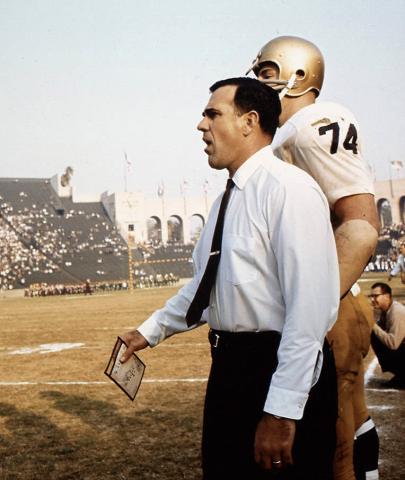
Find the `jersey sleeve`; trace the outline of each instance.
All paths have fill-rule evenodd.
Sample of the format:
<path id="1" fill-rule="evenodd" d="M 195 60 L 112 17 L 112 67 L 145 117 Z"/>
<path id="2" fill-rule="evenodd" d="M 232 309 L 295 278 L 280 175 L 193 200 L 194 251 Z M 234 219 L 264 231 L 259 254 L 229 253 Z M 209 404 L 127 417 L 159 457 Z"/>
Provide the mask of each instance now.
<path id="1" fill-rule="evenodd" d="M 297 130 L 295 138 L 290 139 L 290 145 L 286 145 L 295 164 L 306 171 L 317 181 L 327 198 L 331 208 L 341 198 L 352 195 L 365 193 L 374 194 L 373 181 L 370 167 L 363 155 L 358 124 L 350 112 L 339 112 L 310 121 Z"/>

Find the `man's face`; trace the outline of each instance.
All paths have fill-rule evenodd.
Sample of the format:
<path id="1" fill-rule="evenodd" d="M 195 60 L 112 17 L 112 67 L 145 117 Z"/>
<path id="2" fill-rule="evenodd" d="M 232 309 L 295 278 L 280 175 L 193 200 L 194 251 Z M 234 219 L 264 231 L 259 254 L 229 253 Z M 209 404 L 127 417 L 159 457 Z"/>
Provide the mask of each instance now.
<path id="1" fill-rule="evenodd" d="M 373 289 L 372 288 L 371 295 L 368 296 L 371 300 L 371 304 L 374 309 L 383 311 L 387 311 L 389 308 L 391 304 L 391 296 L 387 293 L 383 293 L 381 289 L 381 287 L 377 287 Z"/>
<path id="2" fill-rule="evenodd" d="M 405 245 L 401 245 L 399 250 L 400 252 L 400 254 L 405 255 Z"/>
<path id="3" fill-rule="evenodd" d="M 208 156 L 208 160 L 209 164 L 212 168 L 220 170 L 226 168 L 230 171 L 231 175 L 235 172 L 240 165 L 240 160 L 239 149 L 243 136 L 242 130 L 243 124 L 243 115 L 238 114 L 234 104 L 234 97 L 237 86 L 225 86 L 219 88 L 213 92 L 203 113 L 203 118 L 196 128 L 203 133 L 203 140 L 206 144 L 205 152 Z"/>

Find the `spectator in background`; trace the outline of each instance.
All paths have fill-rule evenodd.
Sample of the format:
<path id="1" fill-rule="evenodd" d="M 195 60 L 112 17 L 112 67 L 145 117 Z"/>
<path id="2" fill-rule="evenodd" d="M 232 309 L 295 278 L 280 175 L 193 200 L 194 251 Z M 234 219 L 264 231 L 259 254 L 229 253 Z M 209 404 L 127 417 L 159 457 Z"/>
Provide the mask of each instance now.
<path id="1" fill-rule="evenodd" d="M 84 294 L 87 295 L 87 294 L 92 295 L 92 289 L 90 279 L 87 279 L 85 283 L 84 290 Z"/>
<path id="2" fill-rule="evenodd" d="M 401 280 L 401 282 L 405 284 L 405 243 L 401 243 L 399 247 L 399 253 L 400 253 L 397 259 L 396 263 L 394 267 L 390 272 L 388 279 L 389 282 L 394 276 L 400 274 Z"/>
<path id="3" fill-rule="evenodd" d="M 372 285 L 372 289 L 369 297 L 375 312 L 376 321 L 371 336 L 371 344 L 378 359 L 383 372 L 388 371 L 394 373 L 394 377 L 386 385 L 393 388 L 405 388 L 405 306 L 392 298 L 392 291 L 389 285 L 379 282 Z"/>

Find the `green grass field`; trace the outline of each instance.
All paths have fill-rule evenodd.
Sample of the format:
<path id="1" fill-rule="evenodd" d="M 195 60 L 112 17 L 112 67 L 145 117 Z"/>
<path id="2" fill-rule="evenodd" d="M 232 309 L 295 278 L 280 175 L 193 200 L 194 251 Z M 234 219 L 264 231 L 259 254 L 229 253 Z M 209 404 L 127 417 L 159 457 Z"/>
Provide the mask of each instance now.
<path id="1" fill-rule="evenodd" d="M 165 288 L 97 296 L 79 296 L 25 299 L 21 298 L 0 298 L 1 339 L 0 344 L 0 476 L 1 480 L 22 479 L 165 479 L 198 478 L 200 431 L 203 400 L 209 365 L 209 351 L 206 339 L 207 329 L 203 328 L 168 340 L 157 349 L 144 350 L 140 355 L 147 365 L 144 381 L 134 402 L 129 400 L 103 373 L 117 335 L 137 325 L 177 289 Z M 15 350 L 55 343 L 83 343 L 81 347 L 50 353 L 12 354 Z"/>
<path id="2" fill-rule="evenodd" d="M 169 339 L 157 348 L 144 350 L 139 355 L 147 365 L 143 383 L 134 402 L 130 401 L 103 373 L 117 335 L 137 325 L 178 289 L 174 287 L 102 295 L 40 298 L 33 299 L 14 297 L 0 298 L 0 479 L 46 480 L 59 479 L 91 480 L 200 479 L 200 444 L 203 401 L 210 361 L 206 327 Z M 53 344 L 82 344 L 59 351 L 49 351 Z M 394 288 L 402 294 L 402 286 L 395 279 Z M 366 290 L 373 278 L 362 283 Z"/>

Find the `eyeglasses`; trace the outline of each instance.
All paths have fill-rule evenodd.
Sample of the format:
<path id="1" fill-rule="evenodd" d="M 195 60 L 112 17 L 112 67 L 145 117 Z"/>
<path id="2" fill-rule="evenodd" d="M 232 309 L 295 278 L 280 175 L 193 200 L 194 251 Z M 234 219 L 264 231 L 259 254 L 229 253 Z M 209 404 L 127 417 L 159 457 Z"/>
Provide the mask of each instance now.
<path id="1" fill-rule="evenodd" d="M 380 295 L 384 295 L 386 293 L 381 293 L 377 294 L 372 294 L 368 295 L 368 298 L 371 299 L 375 299 L 379 297 Z"/>

